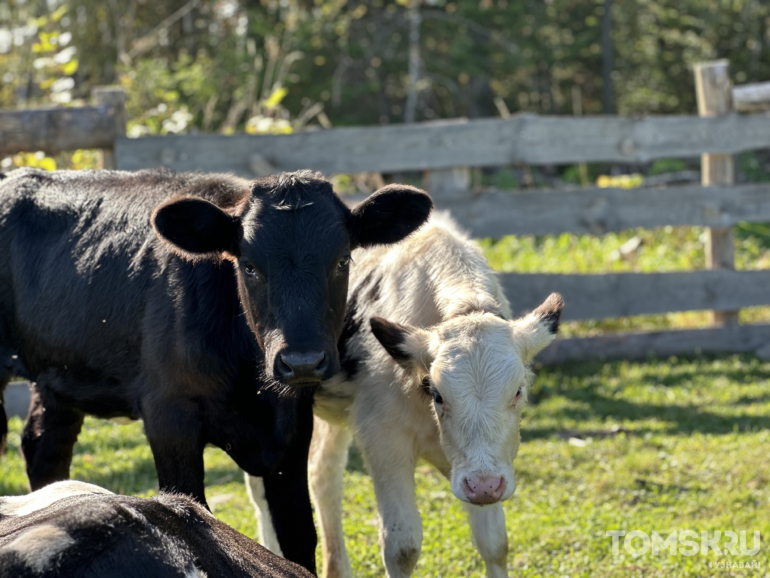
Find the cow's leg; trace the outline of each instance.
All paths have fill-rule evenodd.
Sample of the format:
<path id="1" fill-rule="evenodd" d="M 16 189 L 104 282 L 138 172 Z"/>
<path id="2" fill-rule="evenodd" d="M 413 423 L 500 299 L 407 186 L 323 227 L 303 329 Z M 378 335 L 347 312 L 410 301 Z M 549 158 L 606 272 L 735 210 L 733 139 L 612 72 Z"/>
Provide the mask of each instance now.
<path id="1" fill-rule="evenodd" d="M 352 578 L 353 574 L 351 565 L 345 545 L 342 523 L 342 505 L 344 482 L 344 472 L 348 457 L 348 451 L 352 435 L 347 427 L 331 424 L 317 417 L 315 417 L 313 439 L 310 452 L 309 469 L 310 487 L 321 531 L 321 538 L 323 557 L 323 575 L 327 578 Z"/>
<path id="2" fill-rule="evenodd" d="M 68 479 L 74 446 L 83 424 L 85 414 L 62 403 L 50 394 L 40 394 L 36 386 L 32 391 L 32 398 L 28 418 L 21 437 L 21 445 L 31 490 L 35 491 L 51 483 Z"/>
<path id="3" fill-rule="evenodd" d="M 153 454 L 160 490 L 186 494 L 208 508 L 205 497 L 203 450 L 205 446 L 202 429 L 201 409 L 197 404 L 189 400 L 171 400 L 154 398 L 143 402 L 142 416 L 145 427 L 145 432 Z"/>
<path id="4" fill-rule="evenodd" d="M 292 442 L 284 453 L 284 457 L 271 474 L 263 477 L 264 489 L 273 525 L 284 558 L 303 566 L 313 573 L 316 573 L 315 552 L 317 544 L 317 536 L 313 520 L 313 515 L 308 486 L 308 461 L 313 425 L 312 403 L 304 403 L 298 408 L 297 427 Z"/>
<path id="5" fill-rule="evenodd" d="M 479 506 L 463 503 L 468 515 L 474 544 L 486 564 L 486 575 L 490 578 L 502 578 L 508 576 L 507 567 L 508 542 L 505 521 L 504 509 L 501 502 L 486 506 Z"/>
<path id="6" fill-rule="evenodd" d="M 279 556 L 283 556 L 273 524 L 268 503 L 266 498 L 264 482 L 262 478 L 257 476 L 252 476 L 244 472 L 245 483 L 250 500 L 255 509 L 260 544 Z"/>
<path id="7" fill-rule="evenodd" d="M 0 377 L 0 455 L 4 454 L 5 450 L 8 431 L 8 419 L 4 405 L 4 389 L 8 382 L 7 380 L 3 380 Z"/>
<path id="8" fill-rule="evenodd" d="M 416 459 L 411 449 L 415 444 L 410 437 L 399 435 L 396 427 L 371 428 L 376 434 L 362 438 L 362 450 L 369 467 L 374 486 L 380 518 L 380 540 L 383 558 L 389 578 L 399 578 L 411 576 L 420 554 L 422 539 L 422 524 L 416 501 L 414 474 Z"/>

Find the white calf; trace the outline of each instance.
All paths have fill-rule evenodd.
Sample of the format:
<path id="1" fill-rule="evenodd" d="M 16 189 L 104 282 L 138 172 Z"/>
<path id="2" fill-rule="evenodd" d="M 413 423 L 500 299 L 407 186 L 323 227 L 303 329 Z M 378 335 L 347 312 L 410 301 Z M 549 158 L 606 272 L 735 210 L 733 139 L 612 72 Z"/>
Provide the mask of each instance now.
<path id="1" fill-rule="evenodd" d="M 445 216 L 435 215 L 427 225 L 397 246 L 354 251 L 346 325 L 339 345 L 343 371 L 322 385 L 316 397 L 316 421 L 310 467 L 311 487 L 321 527 L 325 576 L 353 576 L 342 533 L 342 480 L 352 428 L 373 478 L 380 516 L 380 535 L 383 558 L 389 577 L 411 576 L 421 551 L 422 529 L 415 494 L 414 470 L 418 459 L 426 459 L 450 480 L 453 494 L 466 505 L 474 543 L 485 562 L 488 577 L 507 576 L 507 537 L 502 502 L 515 492 L 513 464 L 520 442 L 520 420 L 532 374 L 528 367 L 534 356 L 554 339 L 563 302 L 555 293 L 527 317 L 510 322 L 511 311 L 496 277 L 476 245 Z M 259 480 L 251 479 L 252 495 L 259 496 Z M 268 517 L 262 516 L 262 532 L 269 533 Z"/>

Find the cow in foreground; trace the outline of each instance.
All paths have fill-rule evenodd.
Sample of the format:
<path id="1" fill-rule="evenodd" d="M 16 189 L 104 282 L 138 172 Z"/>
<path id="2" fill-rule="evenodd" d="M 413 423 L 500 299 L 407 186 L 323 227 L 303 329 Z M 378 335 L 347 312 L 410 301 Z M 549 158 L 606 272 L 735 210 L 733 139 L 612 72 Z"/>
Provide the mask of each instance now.
<path id="1" fill-rule="evenodd" d="M 311 488 L 320 524 L 326 577 L 353 576 L 342 533 L 342 505 L 343 473 L 353 430 L 372 476 L 379 509 L 382 553 L 388 577 L 410 576 L 419 558 L 423 531 L 415 496 L 414 470 L 419 458 L 431 463 L 450 480 L 453 494 L 465 504 L 475 545 L 486 563 L 487 576 L 506 576 L 508 545 L 502 501 L 511 497 L 516 486 L 512 464 L 519 448 L 521 415 L 533 375 L 528 368 L 535 355 L 555 338 L 563 299 L 556 293 L 525 318 L 511 320 L 511 310 L 498 281 L 478 247 L 445 216 L 431 218 L 430 223 L 397 247 L 355 251 L 348 308 L 341 346 L 342 372 L 322 385 L 315 398 L 316 424 L 310 462 Z M 262 532 L 271 548 L 270 529 L 262 516 Z M 254 494 L 258 494 L 259 480 L 249 479 Z"/>
<path id="2" fill-rule="evenodd" d="M 307 570 L 274 554 L 218 520 L 195 501 L 185 495 L 163 494 L 149 499 L 116 495 L 98 486 L 74 481 L 54 483 L 27 496 L 0 498 L 0 576 L 19 578 L 127 578 L 131 577 L 176 578 L 308 578 L 312 576 Z"/>
<path id="3" fill-rule="evenodd" d="M 433 208 L 429 197 L 417 188 L 389 185 L 351 212 L 319 175 L 307 172 L 280 175 L 251 182 L 230 176 L 153 170 L 134 173 L 101 171 L 55 172 L 27 169 L 10 172 L 0 183 L 0 391 L 12 374 L 25 376 L 35 383 L 31 411 L 22 435 L 22 449 L 32 490 L 68 478 L 72 452 L 85 415 L 142 419 L 155 461 L 161 490 L 187 494 L 205 506 L 203 450 L 208 443 L 221 448 L 245 471 L 263 477 L 265 494 L 284 556 L 314 570 L 316 537 L 307 485 L 307 458 L 313 428 L 312 399 L 315 384 L 339 371 L 337 343 L 342 331 L 348 284 L 350 254 L 353 249 L 397 242 L 420 226 Z"/>

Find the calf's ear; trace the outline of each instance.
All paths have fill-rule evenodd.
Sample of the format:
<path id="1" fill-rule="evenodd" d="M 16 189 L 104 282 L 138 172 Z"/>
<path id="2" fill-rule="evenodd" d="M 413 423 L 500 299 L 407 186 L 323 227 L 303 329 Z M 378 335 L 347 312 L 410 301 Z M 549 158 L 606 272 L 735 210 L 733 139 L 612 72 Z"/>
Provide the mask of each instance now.
<path id="1" fill-rule="evenodd" d="M 420 227 L 428 218 L 433 208 L 433 200 L 423 191 L 412 186 L 395 184 L 386 186 L 374 193 L 356 207 L 351 213 L 348 227 L 353 247 L 369 247 L 377 245 L 390 244 L 400 241 Z"/>
<path id="2" fill-rule="evenodd" d="M 240 252 L 240 243 L 243 233 L 240 219 L 224 211 L 215 205 L 203 199 L 192 197 L 182 197 L 165 202 L 157 207 L 150 218 L 158 237 L 169 243 L 174 251 L 184 257 L 191 259 L 198 259 L 204 257 L 237 257 Z"/>
<path id="3" fill-rule="evenodd" d="M 433 356 L 430 352 L 430 333 L 422 329 L 392 322 L 380 317 L 373 317 L 370 321 L 372 332 L 376 338 L 394 360 L 403 368 L 409 370 L 417 368 L 428 370 L 433 360 Z"/>
<path id="4" fill-rule="evenodd" d="M 526 365 L 530 363 L 537 354 L 554 340 L 558 331 L 560 315 L 564 304 L 562 296 L 557 293 L 552 293 L 541 305 L 528 315 L 520 319 L 511 322 L 513 328 L 514 342 L 518 347 L 520 356 Z"/>

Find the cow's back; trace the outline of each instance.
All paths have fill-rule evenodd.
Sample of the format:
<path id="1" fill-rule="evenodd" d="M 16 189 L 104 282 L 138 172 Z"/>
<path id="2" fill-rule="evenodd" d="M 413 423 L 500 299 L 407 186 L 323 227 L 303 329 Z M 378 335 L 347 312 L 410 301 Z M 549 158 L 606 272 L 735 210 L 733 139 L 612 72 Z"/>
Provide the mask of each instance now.
<path id="1" fill-rule="evenodd" d="M 169 267 L 179 260 L 155 236 L 149 219 L 153 209 L 164 200 L 179 193 L 205 195 L 206 184 L 216 180 L 234 189 L 244 189 L 242 180 L 225 177 L 154 170 L 132 173 L 113 171 L 47 171 L 24 169 L 9 173 L 0 183 L 0 356 L 22 361 L 30 376 L 54 384 L 69 379 L 124 391 L 126 382 L 134 379 L 139 371 L 143 337 L 152 308 L 170 315 L 173 311 L 173 296 L 168 288 Z"/>
<path id="2" fill-rule="evenodd" d="M 271 553 L 255 542 L 219 521 L 202 507 L 186 496 L 165 494 L 150 499 L 116 495 L 90 485 L 85 490 L 50 503 L 44 500 L 38 509 L 33 501 L 20 515 L 4 515 L 0 506 L 0 575 L 20 577 L 77 576 L 82 578 L 109 576 L 150 576 L 168 578 L 214 576 L 235 578 L 262 577 L 305 578 L 311 576 L 306 570 Z"/>

